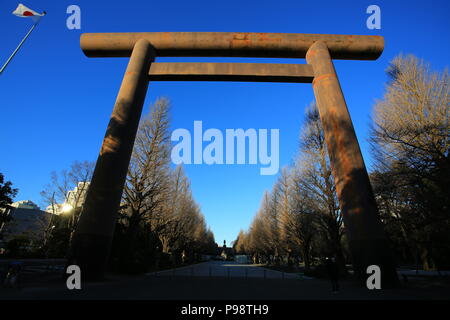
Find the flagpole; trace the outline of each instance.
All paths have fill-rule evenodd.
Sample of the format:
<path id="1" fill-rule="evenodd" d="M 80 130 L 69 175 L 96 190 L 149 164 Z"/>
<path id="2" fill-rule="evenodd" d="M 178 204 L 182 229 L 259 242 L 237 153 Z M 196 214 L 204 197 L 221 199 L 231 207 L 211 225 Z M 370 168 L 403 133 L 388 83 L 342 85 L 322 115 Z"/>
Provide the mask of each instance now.
<path id="1" fill-rule="evenodd" d="M 40 21 L 40 17 L 39 20 L 36 21 L 25 36 L 14 51 L 0 70 L 0 76 L 4 70 L 9 63 L 18 51 L 25 41 L 29 36 L 34 29 L 38 24 Z"/>

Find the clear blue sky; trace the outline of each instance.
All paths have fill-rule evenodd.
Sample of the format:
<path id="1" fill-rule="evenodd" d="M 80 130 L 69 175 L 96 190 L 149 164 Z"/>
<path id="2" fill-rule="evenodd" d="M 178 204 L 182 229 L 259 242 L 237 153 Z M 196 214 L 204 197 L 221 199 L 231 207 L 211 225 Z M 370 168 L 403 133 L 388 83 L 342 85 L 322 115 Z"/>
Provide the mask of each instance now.
<path id="1" fill-rule="evenodd" d="M 381 35 L 385 37 L 385 51 L 378 61 L 336 61 L 335 63 L 366 163 L 370 166 L 371 159 L 367 142 L 368 127 L 370 112 L 375 100 L 382 97 L 386 78 L 384 71 L 391 59 L 401 52 L 414 54 L 430 62 L 434 69 L 441 70 L 448 65 L 450 30 L 449 19 L 450 5 L 448 1 L 380 1 L 267 1 L 219 0 L 197 1 L 54 1 L 24 0 L 25 5 L 39 12 L 45 9 L 48 13 L 0 78 L 0 171 L 21 190 L 15 200 L 29 199 L 38 203 L 42 202 L 39 193 L 49 181 L 51 171 L 68 168 L 74 160 L 96 160 L 127 61 L 126 58 L 94 59 L 85 57 L 78 44 L 81 32 L 186 31 L 276 32 Z M 157 97 L 166 96 L 172 101 L 172 129 L 185 128 L 192 131 L 194 120 L 202 120 L 204 128 L 232 129 L 237 128 L 280 128 L 280 166 L 288 165 L 298 148 L 298 135 L 305 108 L 313 99 L 312 87 L 307 84 L 191 82 L 150 83 L 144 114 Z M 247 229 L 259 206 L 264 191 L 272 187 L 277 176 L 260 176 L 259 165 L 188 165 L 185 170 L 191 180 L 194 194 L 219 244 L 226 238 L 228 244 L 235 239 L 240 229 Z M 0 47 L 0 64 L 4 63 L 31 25 L 31 21 L 16 17 L 10 13 L 17 7 L 18 1 L 2 0 L 0 6 L 0 25 L 2 32 Z M 381 30 L 369 30 L 366 26 L 366 9 L 371 3 L 381 7 Z M 66 7 L 76 3 L 81 9 L 81 30 L 66 29 Z M 268 62 L 264 59 L 161 58 L 156 61 L 239 61 Z M 305 63 L 301 61 L 284 59 L 269 62 Z"/>

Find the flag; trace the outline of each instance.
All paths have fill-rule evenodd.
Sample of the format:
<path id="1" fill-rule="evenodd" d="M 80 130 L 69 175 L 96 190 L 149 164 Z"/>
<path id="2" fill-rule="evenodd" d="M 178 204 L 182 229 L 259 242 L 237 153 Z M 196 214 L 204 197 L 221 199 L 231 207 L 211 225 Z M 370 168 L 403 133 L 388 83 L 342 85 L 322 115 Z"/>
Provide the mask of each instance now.
<path id="1" fill-rule="evenodd" d="M 0 76 L 2 73 L 18 51 L 34 29 L 38 24 L 40 20 L 46 13 L 44 10 L 42 14 L 40 14 L 35 11 L 30 9 L 22 4 L 19 4 L 17 8 L 11 13 L 17 16 L 25 18 L 30 17 L 34 22 L 34 23 L 28 32 L 13 52 L 6 62 L 0 69 Z"/>
<path id="2" fill-rule="evenodd" d="M 17 8 L 12 12 L 13 14 L 19 17 L 25 18 L 30 17 L 41 17 L 45 15 L 45 11 L 41 14 L 40 14 L 35 11 L 31 9 L 30 9 L 22 4 L 19 4 Z"/>

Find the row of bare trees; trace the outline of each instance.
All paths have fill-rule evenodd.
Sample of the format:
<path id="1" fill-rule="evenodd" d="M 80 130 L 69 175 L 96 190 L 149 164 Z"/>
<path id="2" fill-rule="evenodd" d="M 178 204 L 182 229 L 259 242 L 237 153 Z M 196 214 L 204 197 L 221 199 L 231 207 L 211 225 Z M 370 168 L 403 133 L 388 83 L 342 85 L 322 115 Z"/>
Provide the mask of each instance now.
<path id="1" fill-rule="evenodd" d="M 419 263 L 425 268 L 450 268 L 450 211 L 449 206 L 450 162 L 449 157 L 450 135 L 448 71 L 431 73 L 428 65 L 413 56 L 399 56 L 392 61 L 387 71 L 390 80 L 387 84 L 385 96 L 374 105 L 370 139 L 374 161 L 374 169 L 370 175 L 380 214 L 393 248 L 397 251 L 398 263 Z M 345 262 L 349 261 L 345 230 L 337 198 L 322 128 L 317 109 L 313 104 L 306 112 L 305 122 L 301 132 L 299 154 L 291 167 L 283 169 L 271 192 L 266 192 L 259 210 L 247 231 L 241 231 L 234 244 L 236 252 L 252 255 L 255 262 L 276 263 L 284 262 L 290 264 L 303 260 L 306 269 L 310 268 L 313 257 L 334 256 L 340 269 L 345 273 Z"/>
<path id="2" fill-rule="evenodd" d="M 162 97 L 152 107 L 149 115 L 142 120 L 137 135 L 124 190 L 122 204 L 117 225 L 112 258 L 114 267 L 124 271 L 145 271 L 145 269 L 162 267 L 168 264 L 174 264 L 197 260 L 200 254 L 214 253 L 216 249 L 214 235 L 208 227 L 198 205 L 193 198 L 189 180 L 184 173 L 183 169 L 180 165 L 173 170 L 170 166 L 170 118 L 169 101 Z"/>
<path id="3" fill-rule="evenodd" d="M 389 82 L 383 99 L 377 102 L 373 110 L 373 121 L 370 140 L 375 160 L 375 165 L 371 177 L 380 212 L 392 241 L 398 257 L 402 261 L 412 261 L 426 270 L 432 268 L 450 268 L 450 160 L 449 156 L 450 140 L 449 76 L 447 69 L 440 72 L 432 72 L 428 64 L 413 56 L 400 56 L 394 59 L 388 69 Z"/>
<path id="4" fill-rule="evenodd" d="M 169 101 L 162 97 L 152 106 L 149 114 L 141 121 L 136 139 L 124 188 L 121 205 L 118 215 L 111 254 L 111 269 L 122 272 L 139 272 L 198 259 L 201 254 L 214 254 L 217 248 L 213 234 L 207 225 L 198 205 L 193 198 L 189 180 L 184 173 L 182 166 L 170 168 L 170 151 L 171 145 L 169 129 L 170 125 Z M 81 211 L 88 185 L 80 182 L 90 182 L 95 164 L 88 162 L 75 162 L 69 170 L 64 170 L 60 173 L 52 173 L 51 182 L 41 194 L 46 205 L 56 213 L 47 230 L 46 250 L 52 256 L 62 256 L 66 253 L 70 238 L 75 229 Z M 63 203 L 71 203 L 70 210 L 65 210 Z M 78 185 L 78 192 L 69 192 Z"/>
<path id="5" fill-rule="evenodd" d="M 247 232 L 241 231 L 235 243 L 235 251 L 252 255 L 254 262 L 275 264 L 284 263 L 290 265 L 297 264 L 301 259 L 304 263 L 307 270 L 311 267 L 313 256 L 334 256 L 339 266 L 345 271 L 344 254 L 342 246 L 343 226 L 326 147 L 322 127 L 316 105 L 312 104 L 306 111 L 305 122 L 301 132 L 300 145 L 300 151 L 293 165 L 283 169 L 271 192 L 266 192 L 260 208 Z"/>

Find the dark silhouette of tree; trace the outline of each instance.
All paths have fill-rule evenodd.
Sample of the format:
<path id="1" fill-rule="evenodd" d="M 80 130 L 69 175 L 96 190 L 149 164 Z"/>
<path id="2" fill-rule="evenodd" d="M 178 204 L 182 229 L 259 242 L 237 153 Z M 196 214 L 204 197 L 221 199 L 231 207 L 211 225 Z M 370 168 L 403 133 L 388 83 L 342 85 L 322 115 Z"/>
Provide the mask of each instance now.
<path id="1" fill-rule="evenodd" d="M 441 72 L 431 72 L 428 64 L 412 55 L 404 56 L 400 55 L 393 59 L 387 70 L 389 78 L 383 98 L 376 103 L 373 110 L 373 122 L 370 139 L 375 160 L 376 170 L 372 175 L 377 200 L 385 223 L 392 239 L 422 263 L 423 268 L 450 266 L 450 194 L 447 189 L 450 182 L 450 160 L 449 156 L 450 144 L 449 78 L 447 69 Z M 402 252 L 405 258 L 408 253 Z"/>
<path id="2" fill-rule="evenodd" d="M 8 221 L 9 219 L 6 212 L 3 209 L 13 202 L 13 198 L 17 195 L 18 191 L 18 189 L 16 188 L 12 188 L 12 183 L 11 181 L 7 181 L 5 182 L 4 176 L 1 172 L 0 175 L 0 226 L 4 223 Z"/>
<path id="3" fill-rule="evenodd" d="M 5 208 L 5 207 L 13 202 L 13 198 L 17 195 L 18 191 L 18 189 L 16 188 L 12 188 L 12 183 L 11 181 L 7 181 L 5 182 L 4 176 L 1 172 L 0 175 L 0 208 Z"/>

